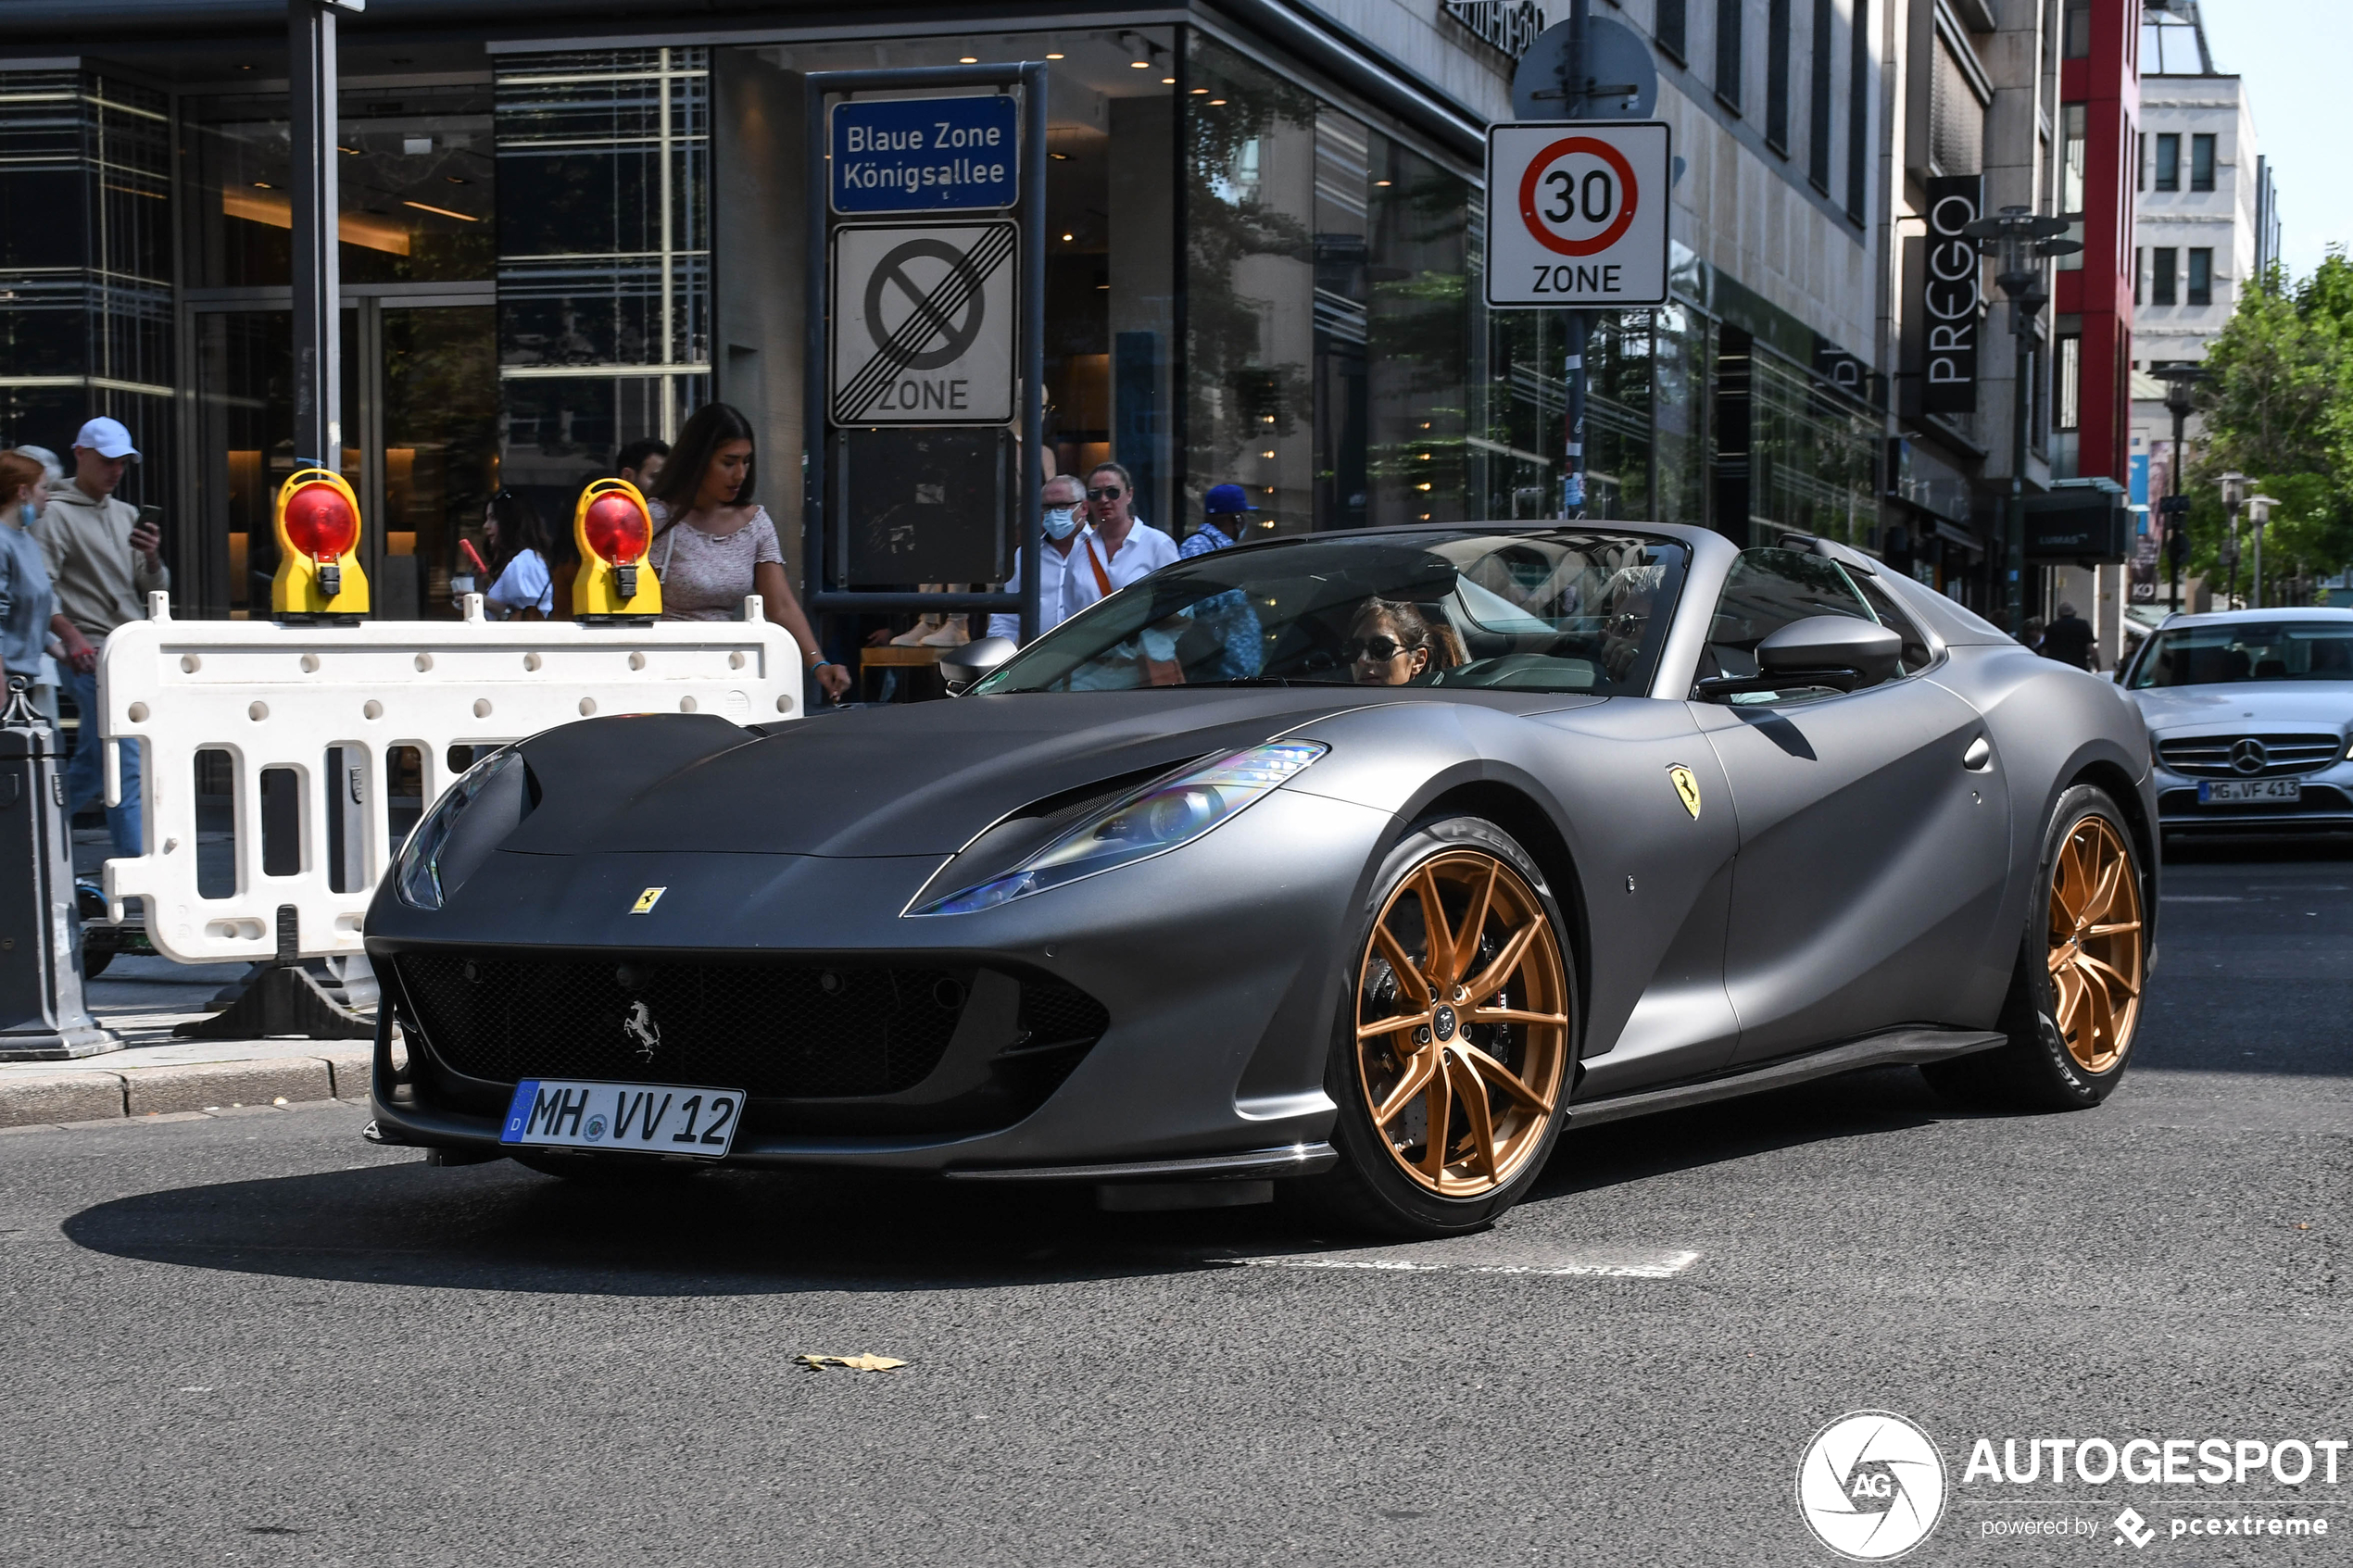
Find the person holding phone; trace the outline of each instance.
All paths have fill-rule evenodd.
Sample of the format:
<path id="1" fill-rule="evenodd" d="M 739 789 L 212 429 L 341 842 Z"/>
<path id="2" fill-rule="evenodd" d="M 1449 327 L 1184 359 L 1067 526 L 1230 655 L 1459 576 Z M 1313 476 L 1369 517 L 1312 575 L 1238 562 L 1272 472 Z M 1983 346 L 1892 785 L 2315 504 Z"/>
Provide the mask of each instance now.
<path id="1" fill-rule="evenodd" d="M 68 816 L 102 794 L 104 777 L 96 691 L 99 655 L 107 637 L 123 623 L 145 618 L 145 595 L 170 587 L 170 572 L 161 558 L 159 508 L 134 508 L 114 495 L 138 453 L 125 426 L 102 415 L 84 423 L 72 446 L 73 476 L 56 492 L 33 529 L 57 595 L 57 608 L 50 621 L 63 650 L 65 683 L 82 717 L 68 773 Z M 122 805 L 106 809 L 109 835 L 116 857 L 137 857 L 143 853 L 140 758 L 135 745 L 121 747 Z"/>

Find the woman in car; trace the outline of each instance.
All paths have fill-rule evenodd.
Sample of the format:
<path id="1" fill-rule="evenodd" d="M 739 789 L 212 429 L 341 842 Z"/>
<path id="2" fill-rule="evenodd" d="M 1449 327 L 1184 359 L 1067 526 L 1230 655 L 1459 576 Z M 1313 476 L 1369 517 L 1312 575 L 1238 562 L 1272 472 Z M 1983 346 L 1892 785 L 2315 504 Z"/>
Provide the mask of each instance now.
<path id="1" fill-rule="evenodd" d="M 1413 604 L 1373 596 L 1358 610 L 1342 653 L 1351 665 L 1353 682 L 1360 684 L 1402 685 L 1413 681 L 1430 666 L 1434 652 L 1434 639 L 1428 624 Z"/>

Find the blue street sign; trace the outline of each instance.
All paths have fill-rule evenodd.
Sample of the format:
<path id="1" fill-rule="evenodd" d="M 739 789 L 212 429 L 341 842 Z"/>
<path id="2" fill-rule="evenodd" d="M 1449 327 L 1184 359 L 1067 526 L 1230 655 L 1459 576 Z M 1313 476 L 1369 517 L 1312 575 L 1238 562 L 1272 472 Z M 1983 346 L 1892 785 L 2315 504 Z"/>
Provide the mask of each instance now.
<path id="1" fill-rule="evenodd" d="M 837 214 L 864 214 L 992 209 L 1011 207 L 1018 201 L 1016 100 L 1009 94 L 984 96 L 856 101 L 837 104 L 831 111 L 831 206 Z"/>

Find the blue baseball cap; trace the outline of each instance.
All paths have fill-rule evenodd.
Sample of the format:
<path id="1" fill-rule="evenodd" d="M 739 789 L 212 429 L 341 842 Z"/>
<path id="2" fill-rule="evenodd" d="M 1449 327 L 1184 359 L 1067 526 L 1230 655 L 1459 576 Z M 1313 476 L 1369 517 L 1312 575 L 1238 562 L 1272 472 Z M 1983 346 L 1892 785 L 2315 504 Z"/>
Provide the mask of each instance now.
<path id="1" fill-rule="evenodd" d="M 1234 483 L 1221 483 L 1211 488 L 1204 496 L 1203 510 L 1206 515 L 1232 514 L 1258 510 L 1249 503 L 1246 493 L 1242 487 Z"/>

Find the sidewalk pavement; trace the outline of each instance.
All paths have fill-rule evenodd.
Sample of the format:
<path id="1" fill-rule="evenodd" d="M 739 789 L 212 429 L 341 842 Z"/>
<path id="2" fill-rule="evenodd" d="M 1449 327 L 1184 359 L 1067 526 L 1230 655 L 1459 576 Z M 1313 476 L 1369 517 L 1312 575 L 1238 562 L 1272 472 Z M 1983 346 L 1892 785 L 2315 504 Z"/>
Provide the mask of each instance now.
<path id="1" fill-rule="evenodd" d="M 335 1099 L 366 1102 L 373 1047 L 368 1041 L 179 1041 L 171 1036 L 175 1025 L 208 1016 L 211 995 L 246 972 L 244 964 L 187 966 L 157 957 L 123 955 L 87 987 L 89 1010 L 127 1042 L 125 1049 L 71 1061 L 0 1063 L 0 1132 L 17 1128 L 186 1117 L 257 1107 Z"/>

